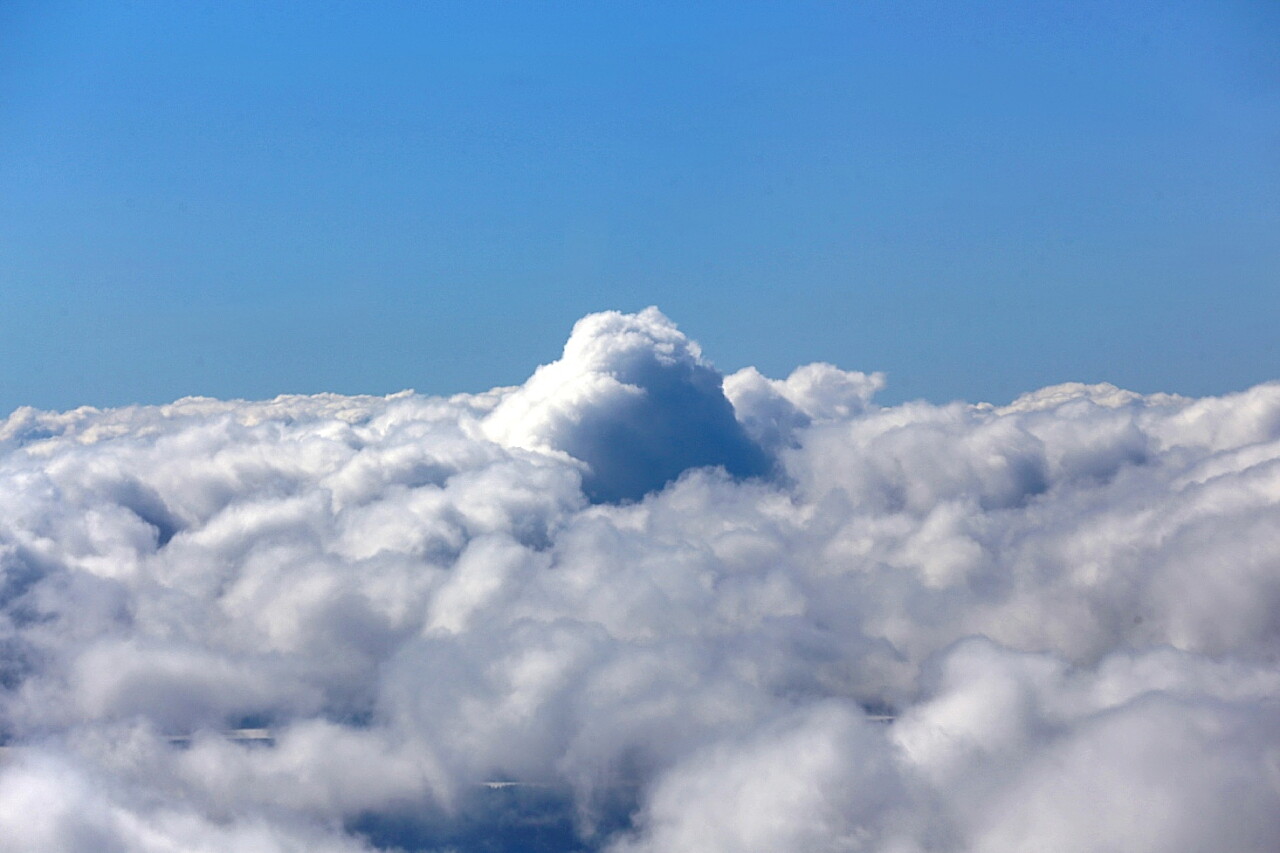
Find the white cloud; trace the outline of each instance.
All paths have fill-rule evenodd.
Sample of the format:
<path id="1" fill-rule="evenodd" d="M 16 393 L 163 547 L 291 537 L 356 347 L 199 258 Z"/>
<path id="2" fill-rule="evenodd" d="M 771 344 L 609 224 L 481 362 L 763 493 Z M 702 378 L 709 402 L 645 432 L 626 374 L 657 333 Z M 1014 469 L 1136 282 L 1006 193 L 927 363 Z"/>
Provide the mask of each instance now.
<path id="1" fill-rule="evenodd" d="M 609 312 L 587 316 L 576 324 L 560 360 L 539 368 L 526 384 L 505 397 L 485 421 L 486 432 L 496 440 L 512 446 L 561 451 L 586 464 L 584 488 L 592 497 L 611 501 L 639 498 L 693 466 L 721 465 L 734 474 L 750 476 L 766 473 L 767 462 L 762 451 L 747 437 L 723 391 L 722 378 L 701 356 L 700 349 L 654 307 L 633 316 Z"/>
<path id="2" fill-rule="evenodd" d="M 873 403 L 884 378 L 810 364 L 777 381 L 748 368 L 724 379 L 672 322 L 655 310 L 582 319 L 560 358 L 519 387 L 454 397 L 285 397 L 263 402 L 190 399 L 159 407 L 14 413 L 0 430 L 0 772 L 0 849 L 32 849 L 519 849 L 519 844 L 623 850 L 1095 850 L 1273 850 L 1280 846 L 1280 676 L 1280 383 L 1201 400 L 1074 384 L 1029 393 L 1008 406 Z M 240 742 L 219 733 L 242 727 L 270 727 L 272 742 Z M 897 715 L 894 724 L 867 722 L 865 712 Z"/>

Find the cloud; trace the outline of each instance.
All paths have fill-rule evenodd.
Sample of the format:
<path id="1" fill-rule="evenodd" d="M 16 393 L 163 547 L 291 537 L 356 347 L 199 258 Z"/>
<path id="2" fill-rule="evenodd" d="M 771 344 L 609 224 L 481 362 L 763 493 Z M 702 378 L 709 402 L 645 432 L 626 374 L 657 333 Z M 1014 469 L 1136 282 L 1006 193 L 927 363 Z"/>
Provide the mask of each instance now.
<path id="1" fill-rule="evenodd" d="M 882 373 L 868 374 L 841 370 L 830 364 L 814 363 L 797 368 L 786 380 L 770 380 L 751 367 L 745 368 L 725 378 L 724 389 L 733 405 L 736 417 L 757 442 L 774 451 L 788 444 L 797 431 L 815 422 L 846 420 L 867 410 L 872 396 L 886 384 Z"/>
<path id="2" fill-rule="evenodd" d="M 723 378 L 669 319 L 655 310 L 584 317 L 558 359 L 521 386 L 452 397 L 283 397 L 261 402 L 185 399 L 166 406 L 13 413 L 0 432 L 0 850 L 294 849 L 875 850 L 1273 850 L 1280 846 L 1280 675 L 1280 383 L 1201 400 L 1073 384 L 1033 391 L 1010 404 L 875 404 L 883 377 L 809 364 L 776 381 L 749 368 Z"/>
<path id="3" fill-rule="evenodd" d="M 658 780 L 639 818 L 636 839 L 622 838 L 610 848 L 615 853 L 636 853 L 649 850 L 754 851 L 798 850 L 831 851 L 855 849 L 893 820 L 895 804 L 904 794 L 893 770 L 891 756 L 877 730 L 856 707 L 828 701 L 760 725 L 747 736 L 715 743 L 687 758 Z"/>
<path id="4" fill-rule="evenodd" d="M 765 474 L 768 466 L 763 451 L 749 439 L 722 390 L 723 377 L 701 357 L 700 349 L 654 307 L 632 316 L 614 312 L 590 315 L 576 324 L 559 361 L 540 367 L 526 384 L 505 397 L 485 422 L 487 434 L 505 444 L 527 448 L 560 450 L 585 464 L 584 489 L 593 499 L 608 501 L 636 499 L 662 486 L 689 468 L 718 464 L 739 477 Z"/>
<path id="5" fill-rule="evenodd" d="M 260 815 L 244 817 L 212 816 L 194 811 L 176 799 L 158 803 L 150 792 L 123 789 L 117 781 L 106 785 L 79 765 L 46 754 L 10 762 L 0 775 L 0 850 L 28 853 L 63 853 L 76 850 L 115 851 L 122 853 L 163 853 L 174 850 L 212 853 L 229 850 L 251 850 L 266 853 L 300 853 L 307 850 L 322 853 L 366 853 L 372 848 L 358 839 L 314 825 Z"/>

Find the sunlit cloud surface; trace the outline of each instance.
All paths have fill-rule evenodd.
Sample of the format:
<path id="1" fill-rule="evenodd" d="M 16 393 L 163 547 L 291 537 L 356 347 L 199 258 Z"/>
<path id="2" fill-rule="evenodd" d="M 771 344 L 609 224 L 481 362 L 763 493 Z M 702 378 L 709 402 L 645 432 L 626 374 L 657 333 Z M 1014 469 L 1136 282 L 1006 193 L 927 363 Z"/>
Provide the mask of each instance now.
<path id="1" fill-rule="evenodd" d="M 0 433 L 0 850 L 140 851 L 577 850 L 640 851 L 1275 851 L 1280 834 L 1280 383 L 1212 399 L 1138 395 L 1108 385 L 1062 385 L 1028 393 L 1005 408 L 971 403 L 876 405 L 885 378 L 814 363 L 776 380 L 749 368 L 725 377 L 661 312 L 589 315 L 576 325 L 560 360 L 538 368 L 524 385 L 451 398 L 308 396 L 253 402 L 187 398 L 166 406 L 13 413 Z"/>

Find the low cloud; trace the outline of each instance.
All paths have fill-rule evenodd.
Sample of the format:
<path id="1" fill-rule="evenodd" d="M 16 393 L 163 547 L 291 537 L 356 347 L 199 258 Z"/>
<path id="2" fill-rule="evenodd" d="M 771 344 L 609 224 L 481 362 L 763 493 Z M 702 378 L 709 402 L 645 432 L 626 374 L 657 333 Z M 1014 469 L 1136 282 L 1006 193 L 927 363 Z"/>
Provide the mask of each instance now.
<path id="1" fill-rule="evenodd" d="M 724 378 L 670 320 L 655 310 L 593 315 L 577 323 L 561 357 L 521 386 L 453 397 L 285 397 L 263 402 L 188 399 L 158 407 L 13 413 L 0 431 L 0 850 L 481 850 L 736 851 L 1277 850 L 1280 836 L 1280 383 L 1204 400 L 1074 384 L 1034 391 L 1009 404 L 875 404 L 884 377 L 809 364 L 778 380 L 749 368 Z"/>

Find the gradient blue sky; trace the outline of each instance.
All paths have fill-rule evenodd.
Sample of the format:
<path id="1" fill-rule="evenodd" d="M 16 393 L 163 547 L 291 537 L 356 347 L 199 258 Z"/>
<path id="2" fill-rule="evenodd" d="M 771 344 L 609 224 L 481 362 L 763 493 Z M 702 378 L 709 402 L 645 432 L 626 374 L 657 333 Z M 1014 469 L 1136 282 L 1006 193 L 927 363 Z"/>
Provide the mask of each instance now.
<path id="1" fill-rule="evenodd" d="M 1106 380 L 1142 391 L 1222 393 L 1280 375 L 1280 3 L 1271 2 L 461 3 L 9 2 L 0 5 L 0 409 L 161 402 L 190 394 L 258 398 L 288 392 L 453 392 L 514 383 L 557 355 L 574 319 L 595 309 L 661 306 L 726 372 L 751 363 L 774 376 L 815 359 L 890 375 L 884 398 L 1002 400 L 1051 382 Z"/>

